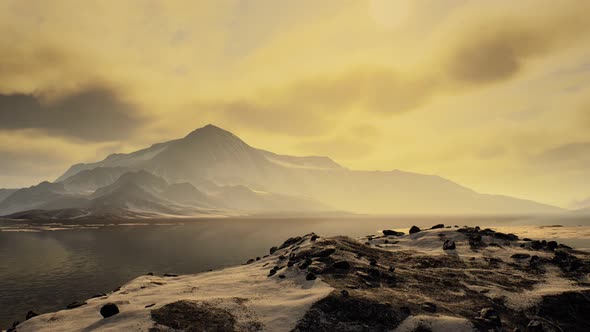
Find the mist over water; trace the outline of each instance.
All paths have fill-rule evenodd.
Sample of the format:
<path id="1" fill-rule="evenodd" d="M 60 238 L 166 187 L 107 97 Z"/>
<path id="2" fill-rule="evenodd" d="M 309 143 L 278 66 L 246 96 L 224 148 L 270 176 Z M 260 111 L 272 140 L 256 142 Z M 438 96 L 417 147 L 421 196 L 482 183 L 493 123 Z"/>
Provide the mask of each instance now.
<path id="1" fill-rule="evenodd" d="M 59 225 L 1 225 L 0 241 L 0 326 L 6 328 L 15 320 L 23 320 L 26 312 L 31 309 L 39 313 L 60 310 L 73 301 L 81 301 L 99 293 L 106 293 L 136 277 L 151 272 L 160 275 L 165 273 L 188 274 L 244 263 L 248 259 L 267 254 L 270 247 L 281 243 L 287 238 L 312 232 L 322 236 L 343 235 L 359 237 L 387 228 L 406 230 L 409 226 L 429 227 L 438 223 L 449 225 L 479 225 L 483 227 L 506 227 L 523 226 L 527 229 L 549 234 L 557 228 L 542 228 L 537 226 L 563 225 L 558 231 L 570 235 L 558 241 L 578 247 L 590 248 L 590 237 L 574 229 L 579 225 L 590 226 L 590 218 L 543 217 L 539 218 L 509 217 L 368 217 L 364 218 L 290 218 L 186 220 L 170 220 L 161 224 L 114 225 L 91 228 L 76 226 L 65 229 Z M 54 231 L 32 231 L 32 229 L 62 229 Z M 580 236 L 573 238 L 569 229 Z"/>

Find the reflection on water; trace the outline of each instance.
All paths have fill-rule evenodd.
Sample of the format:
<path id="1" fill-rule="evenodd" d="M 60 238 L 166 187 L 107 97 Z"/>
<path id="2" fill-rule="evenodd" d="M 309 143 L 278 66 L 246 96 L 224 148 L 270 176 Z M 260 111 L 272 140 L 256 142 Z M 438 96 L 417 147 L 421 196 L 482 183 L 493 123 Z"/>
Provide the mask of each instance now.
<path id="1" fill-rule="evenodd" d="M 22 320 L 26 312 L 31 309 L 41 313 L 61 309 L 73 301 L 85 299 L 95 294 L 107 292 L 140 275 L 150 272 L 158 274 L 171 273 L 194 273 L 242 263 L 249 258 L 266 254 L 270 247 L 281 243 L 287 238 L 312 232 L 326 236 L 343 234 L 355 237 L 364 236 L 385 228 L 403 229 L 415 224 L 421 227 L 428 227 L 438 223 L 453 225 L 471 225 L 509 227 L 516 225 L 547 225 L 560 224 L 565 226 L 590 225 L 589 218 L 546 218 L 538 219 L 486 217 L 482 218 L 452 217 L 439 218 L 429 217 L 398 217 L 394 218 L 264 219 L 183 220 L 183 224 L 177 224 L 177 220 L 171 224 L 149 225 L 94 225 L 81 227 L 64 225 L 0 225 L 0 327 L 8 327 L 13 320 Z M 563 243 L 590 248 L 590 239 L 563 238 Z"/>

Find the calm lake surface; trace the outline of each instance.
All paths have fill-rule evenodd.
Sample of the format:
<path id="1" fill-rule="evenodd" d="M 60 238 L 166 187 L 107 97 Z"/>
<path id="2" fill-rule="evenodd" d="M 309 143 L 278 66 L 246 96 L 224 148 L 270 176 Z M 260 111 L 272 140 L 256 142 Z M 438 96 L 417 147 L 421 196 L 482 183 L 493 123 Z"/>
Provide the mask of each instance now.
<path id="1" fill-rule="evenodd" d="M 63 309 L 68 303 L 84 300 L 98 293 L 106 293 L 136 277 L 151 272 L 158 274 L 171 273 L 180 274 L 195 273 L 243 263 L 249 258 L 266 255 L 270 246 L 279 245 L 287 238 L 314 232 L 322 236 L 345 235 L 356 237 L 372 234 L 381 229 L 396 229 L 404 231 L 411 226 L 428 227 L 438 223 L 449 225 L 479 225 L 483 227 L 506 226 L 522 226 L 544 230 L 540 226 L 563 225 L 562 229 L 574 229 L 572 233 L 580 235 L 556 238 L 560 242 L 580 248 L 590 248 L 590 235 L 577 229 L 590 229 L 590 217 L 577 217 L 532 218 L 516 217 L 396 217 L 363 218 L 215 219 L 153 221 L 148 224 L 139 220 L 136 225 L 122 224 L 98 225 L 24 224 L 10 224 L 0 221 L 0 327 L 8 328 L 14 320 L 22 321 L 26 312 L 32 310 L 41 313 Z"/>

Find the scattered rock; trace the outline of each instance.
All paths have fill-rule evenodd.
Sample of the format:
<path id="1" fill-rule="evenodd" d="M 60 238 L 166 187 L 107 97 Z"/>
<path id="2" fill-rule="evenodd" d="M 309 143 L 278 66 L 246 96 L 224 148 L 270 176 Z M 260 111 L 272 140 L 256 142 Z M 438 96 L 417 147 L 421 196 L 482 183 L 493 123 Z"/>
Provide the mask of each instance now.
<path id="1" fill-rule="evenodd" d="M 532 256 L 530 254 L 522 253 L 517 253 L 512 255 L 511 254 L 511 258 L 518 259 L 526 259 Z"/>
<path id="2" fill-rule="evenodd" d="M 369 258 L 369 261 L 371 266 L 377 266 L 377 262 L 378 264 L 377 260 L 371 258 L 370 260 Z"/>
<path id="3" fill-rule="evenodd" d="M 278 249 L 282 249 L 297 243 L 302 240 L 302 238 L 298 236 L 296 237 L 290 238 L 285 241 Z"/>
<path id="4" fill-rule="evenodd" d="M 420 232 L 421 230 L 420 228 L 416 226 L 412 226 L 409 231 L 409 234 L 412 234 Z"/>
<path id="5" fill-rule="evenodd" d="M 250 264 L 256 261 L 253 259 L 249 259 L 246 263 L 246 264 Z"/>
<path id="6" fill-rule="evenodd" d="M 443 244 L 443 250 L 455 250 L 456 248 L 456 246 L 455 241 L 451 240 L 445 240 Z"/>
<path id="7" fill-rule="evenodd" d="M 147 305 L 143 308 L 149 308 L 155 306 L 156 303 L 152 303 Z"/>
<path id="8" fill-rule="evenodd" d="M 317 240 L 319 237 L 318 235 L 314 234 L 313 234 L 310 239 L 312 242 Z"/>
<path id="9" fill-rule="evenodd" d="M 275 253 L 278 249 L 278 247 L 274 246 L 270 248 L 269 252 L 271 255 Z"/>
<path id="10" fill-rule="evenodd" d="M 381 272 L 377 269 L 373 268 L 369 268 L 367 271 L 367 275 L 372 279 L 377 280 L 381 277 Z"/>
<path id="11" fill-rule="evenodd" d="M 155 274 L 153 272 L 149 272 L 145 275 L 152 276 Z"/>
<path id="12" fill-rule="evenodd" d="M 283 279 L 287 278 L 286 277 L 284 274 L 280 274 L 279 276 L 278 274 L 278 278 Z"/>
<path id="13" fill-rule="evenodd" d="M 443 224 L 437 224 L 433 226 L 432 225 L 431 229 L 436 229 L 443 228 L 446 226 Z"/>
<path id="14" fill-rule="evenodd" d="M 537 240 L 533 240 L 535 241 L 531 241 L 530 244 L 531 249 L 538 250 L 542 248 L 543 246 L 541 242 Z"/>
<path id="15" fill-rule="evenodd" d="M 315 274 L 311 272 L 308 272 L 306 276 L 306 280 L 311 281 L 311 280 L 315 280 L 317 278 Z"/>
<path id="16" fill-rule="evenodd" d="M 555 241 L 548 241 L 547 244 L 547 248 L 552 251 L 553 251 L 558 248 L 558 243 Z"/>
<path id="17" fill-rule="evenodd" d="M 28 320 L 34 317 L 38 316 L 38 314 L 31 310 L 29 311 L 28 311 L 25 317 L 25 320 Z"/>
<path id="18" fill-rule="evenodd" d="M 327 257 L 331 255 L 336 252 L 336 249 L 331 247 L 327 247 L 329 248 L 323 248 L 316 251 L 312 251 L 310 254 L 311 257 Z"/>
<path id="19" fill-rule="evenodd" d="M 268 275 L 266 276 L 269 277 L 270 277 L 276 274 L 277 270 L 275 270 L 274 268 L 270 270 Z"/>
<path id="20" fill-rule="evenodd" d="M 344 289 L 342 290 L 341 291 L 341 295 L 344 297 L 348 297 L 350 296 L 348 291 Z"/>
<path id="21" fill-rule="evenodd" d="M 255 260 L 258 261 L 262 258 L 259 257 L 256 257 Z"/>
<path id="22" fill-rule="evenodd" d="M 166 273 L 162 276 L 165 277 L 178 277 L 178 275 L 176 274 Z"/>
<path id="23" fill-rule="evenodd" d="M 103 305 L 100 310 L 100 314 L 104 317 L 102 318 L 107 318 L 115 315 L 119 313 L 119 309 L 117 305 L 113 303 L 108 303 L 104 305 Z"/>

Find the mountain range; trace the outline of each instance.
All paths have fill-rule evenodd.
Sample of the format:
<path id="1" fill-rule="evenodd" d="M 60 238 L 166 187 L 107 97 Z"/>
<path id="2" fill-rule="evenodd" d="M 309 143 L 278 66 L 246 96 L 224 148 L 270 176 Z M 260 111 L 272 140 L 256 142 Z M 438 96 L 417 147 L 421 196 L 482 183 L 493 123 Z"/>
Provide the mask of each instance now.
<path id="1" fill-rule="evenodd" d="M 250 146 L 234 134 L 213 125 L 207 125 L 192 132 L 183 138 L 155 144 L 148 148 L 126 154 L 113 154 L 98 162 L 73 165 L 61 176 L 53 182 L 44 182 L 28 188 L 0 190 L 0 214 L 13 218 L 30 218 L 133 217 L 217 215 L 222 216 L 261 213 L 322 213 L 332 211 L 373 214 L 523 214 L 556 213 L 565 211 L 556 207 L 522 199 L 499 195 L 482 194 L 438 176 L 399 171 L 359 171 L 346 168 L 327 157 L 313 156 L 301 157 L 277 154 Z"/>

